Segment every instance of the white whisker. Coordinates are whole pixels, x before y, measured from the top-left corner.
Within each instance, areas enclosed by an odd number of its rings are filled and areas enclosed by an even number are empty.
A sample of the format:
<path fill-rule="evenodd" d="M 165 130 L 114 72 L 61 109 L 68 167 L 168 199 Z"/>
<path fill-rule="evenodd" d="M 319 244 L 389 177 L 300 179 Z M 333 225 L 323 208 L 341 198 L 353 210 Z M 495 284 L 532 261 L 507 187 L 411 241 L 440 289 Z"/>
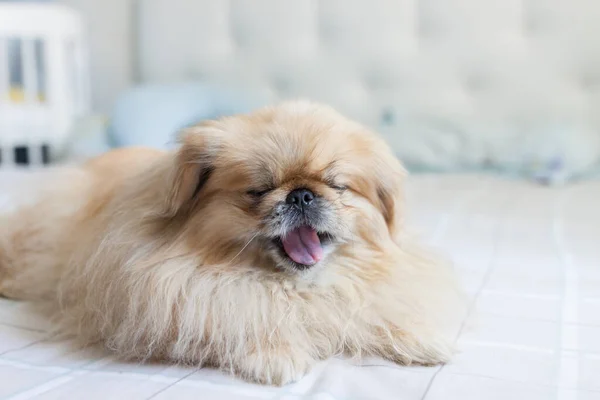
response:
<path fill-rule="evenodd" d="M 230 263 L 234 261 L 250 244 L 258 235 L 259 234 L 258 232 L 254 234 L 249 240 L 242 248 L 229 262 Z"/>

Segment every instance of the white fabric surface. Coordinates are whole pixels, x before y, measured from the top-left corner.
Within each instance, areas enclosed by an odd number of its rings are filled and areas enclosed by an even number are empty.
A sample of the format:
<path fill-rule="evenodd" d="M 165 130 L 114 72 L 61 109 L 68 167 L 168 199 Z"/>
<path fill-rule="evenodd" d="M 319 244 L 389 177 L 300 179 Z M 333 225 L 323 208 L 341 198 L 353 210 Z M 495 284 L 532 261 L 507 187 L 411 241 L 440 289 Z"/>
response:
<path fill-rule="evenodd" d="M 597 243 L 600 236 L 600 182 L 590 182 L 559 188 L 544 188 L 527 183 L 477 175 L 425 175 L 411 178 L 407 188 L 409 224 L 418 229 L 423 237 L 452 256 L 472 303 L 471 311 L 458 339 L 461 351 L 450 364 L 442 367 L 398 367 L 377 359 L 366 360 L 359 366 L 339 358 L 321 363 L 301 382 L 279 389 L 248 384 L 208 369 L 197 370 L 157 364 L 143 365 L 123 363 L 98 350 L 74 351 L 66 344 L 45 341 L 46 327 L 27 308 L 26 304 L 2 299 L 0 305 L 0 398 L 23 399 L 165 399 L 206 398 L 235 399 L 380 399 L 475 400 L 536 399 L 585 400 L 600 399 L 600 248 Z M 0 175 L 0 198 L 18 178 Z"/>

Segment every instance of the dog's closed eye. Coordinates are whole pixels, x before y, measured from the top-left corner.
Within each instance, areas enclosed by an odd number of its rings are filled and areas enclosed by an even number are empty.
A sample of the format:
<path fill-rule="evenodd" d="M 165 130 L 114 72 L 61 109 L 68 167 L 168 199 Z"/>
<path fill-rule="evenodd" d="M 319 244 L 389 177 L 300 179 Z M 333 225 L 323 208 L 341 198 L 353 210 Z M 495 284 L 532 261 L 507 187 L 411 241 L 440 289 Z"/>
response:
<path fill-rule="evenodd" d="M 253 198 L 258 199 L 262 197 L 271 191 L 273 190 L 270 188 L 266 189 L 251 189 L 247 191 L 245 193 Z"/>
<path fill-rule="evenodd" d="M 331 188 L 337 191 L 342 192 L 347 190 L 348 188 L 349 187 L 345 185 L 332 179 L 327 179 L 325 183 Z"/>
<path fill-rule="evenodd" d="M 334 177 L 329 176 L 325 180 L 326 185 L 333 189 L 337 191 L 342 192 L 346 191 L 349 187 L 341 183 Z"/>
<path fill-rule="evenodd" d="M 348 188 L 347 186 L 339 184 L 335 184 L 331 183 L 327 185 L 337 191 L 338 191 L 342 192 L 347 190 Z"/>

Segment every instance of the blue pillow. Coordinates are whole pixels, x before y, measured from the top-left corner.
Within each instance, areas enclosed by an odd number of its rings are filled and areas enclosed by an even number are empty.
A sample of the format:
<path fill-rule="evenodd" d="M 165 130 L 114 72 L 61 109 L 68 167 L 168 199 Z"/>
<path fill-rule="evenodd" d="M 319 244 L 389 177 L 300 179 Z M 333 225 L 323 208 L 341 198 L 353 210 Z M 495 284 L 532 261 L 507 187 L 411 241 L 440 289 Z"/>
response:
<path fill-rule="evenodd" d="M 176 135 L 181 129 L 205 120 L 252 110 L 258 103 L 252 102 L 240 95 L 221 88 L 201 83 L 179 83 L 173 84 L 144 85 L 134 88 L 126 92 L 118 98 L 110 120 L 108 129 L 109 141 L 113 147 L 134 146 L 145 146 L 163 149 L 172 148 L 176 143 Z"/>

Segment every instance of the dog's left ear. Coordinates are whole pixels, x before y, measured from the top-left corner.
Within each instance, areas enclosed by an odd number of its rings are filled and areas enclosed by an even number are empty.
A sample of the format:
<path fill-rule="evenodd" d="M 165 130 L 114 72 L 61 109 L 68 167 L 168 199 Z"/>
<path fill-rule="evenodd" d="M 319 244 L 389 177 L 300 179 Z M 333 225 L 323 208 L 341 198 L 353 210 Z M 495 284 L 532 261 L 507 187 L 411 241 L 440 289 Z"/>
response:
<path fill-rule="evenodd" d="M 217 146 L 213 128 L 207 123 L 183 130 L 180 135 L 181 148 L 176 153 L 170 176 L 170 187 L 166 197 L 166 215 L 173 216 L 183 210 L 188 209 L 196 202 L 214 169 L 214 160 Z"/>
<path fill-rule="evenodd" d="M 406 174 L 405 170 L 397 158 L 389 151 L 379 151 L 380 158 L 377 161 L 377 167 L 374 169 L 377 176 L 375 180 L 377 183 L 376 192 L 380 210 L 387 224 L 389 232 L 392 238 L 395 239 L 401 228 L 402 222 L 402 216 L 403 194 L 402 190 Z"/>

